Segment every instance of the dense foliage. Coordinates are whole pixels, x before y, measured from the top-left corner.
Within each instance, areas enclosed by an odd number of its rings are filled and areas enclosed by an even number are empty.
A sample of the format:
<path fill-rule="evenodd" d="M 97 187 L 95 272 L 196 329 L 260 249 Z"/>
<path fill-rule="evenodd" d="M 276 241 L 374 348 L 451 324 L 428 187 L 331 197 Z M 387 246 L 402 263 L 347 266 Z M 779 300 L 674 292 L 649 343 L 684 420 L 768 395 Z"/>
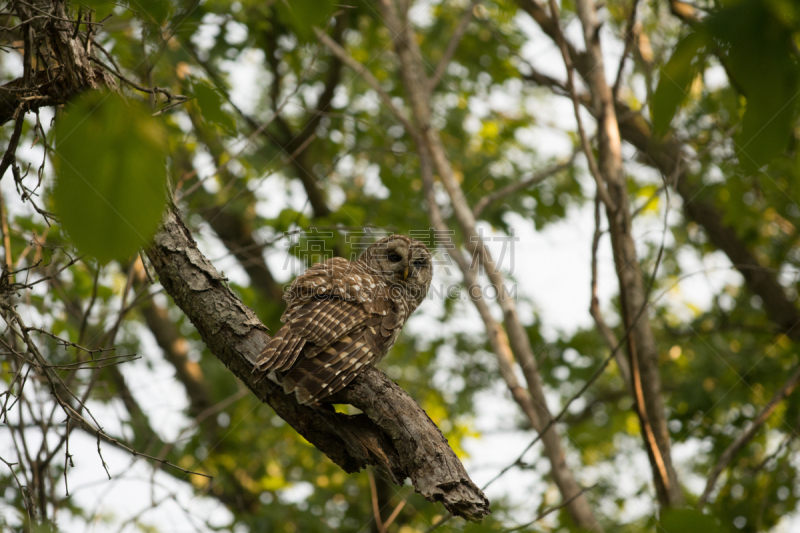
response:
<path fill-rule="evenodd" d="M 190 322 L 151 278 L 143 253 L 166 203 L 165 182 L 204 253 L 227 275 L 230 286 L 274 333 L 280 325 L 283 285 L 324 250 L 349 257 L 377 231 L 411 234 L 439 245 L 434 290 L 381 367 L 427 410 L 480 485 L 514 464 L 490 489 L 493 514 L 479 525 L 452 518 L 442 529 L 473 531 L 577 531 L 565 506 L 534 524 L 525 524 L 562 501 L 540 443 L 513 463 L 536 433 L 508 390 L 492 344 L 449 254 L 460 253 L 472 238 L 458 225 L 437 172 L 434 192 L 453 233 L 435 243 L 419 146 L 365 76 L 342 62 L 314 31 L 323 31 L 374 77 L 394 104 L 415 124 L 394 41 L 378 3 L 317 1 L 110 2 L 95 0 L 69 5 L 68 16 L 103 23 L 74 29 L 118 87 L 86 92 L 57 107 L 22 108 L 0 130 L 16 160 L 0 164 L 4 269 L 0 289 L 3 319 L 0 448 L 0 529 L 26 530 L 34 504 L 44 529 L 173 531 L 156 510 L 165 506 L 181 530 L 223 528 L 238 531 L 376 531 L 373 498 L 384 521 L 397 510 L 388 531 L 424 531 L 447 516 L 444 510 L 376 472 L 347 475 L 261 403 L 208 351 Z M 667 531 L 787 531 L 798 524 L 800 403 L 790 387 L 761 421 L 757 417 L 799 369 L 800 163 L 798 152 L 800 9 L 793 0 L 608 1 L 597 5 L 608 85 L 614 87 L 629 208 L 649 305 L 642 315 L 653 330 L 675 468 L 687 508 L 695 509 L 713 467 L 750 425 L 761 423 L 725 465 L 701 517 L 695 510 L 660 511 L 632 395 L 615 361 L 593 378 L 614 347 L 600 324 L 608 324 L 614 342 L 626 336 L 604 218 L 599 227 L 600 321 L 591 322 L 588 299 L 570 311 L 580 327 L 552 321 L 536 287 L 555 284 L 566 294 L 590 285 L 596 189 L 585 155 L 535 183 L 495 199 L 492 194 L 570 159 L 582 147 L 569 92 L 574 91 L 589 142 L 595 143 L 594 89 L 577 63 L 571 85 L 549 17 L 549 4 L 535 1 L 401 2 L 426 66 L 431 118 L 470 209 L 490 196 L 477 225 L 497 256 L 513 234 L 518 256 L 499 262 L 517 288 L 517 305 L 553 415 L 591 380 L 559 424 L 562 446 L 594 514 L 607 531 L 642 531 L 659 521 Z M 107 481 L 92 431 L 65 423 L 38 362 L 11 329 L 35 337 L 44 358 L 108 434 L 133 449 L 212 478 L 187 473 L 131 455 L 107 442 L 101 445 L 115 480 Z M 35 49 L 33 65 L 46 64 L 47 38 L 28 46 L 24 31 L 50 23 L 49 2 L 32 2 L 34 22 L 19 19 L 21 0 L 11 0 L 0 12 L 0 83 L 28 77 L 22 50 Z M 537 233 L 564 240 L 573 226 L 584 229 L 585 265 L 559 265 L 560 278 L 536 280 L 527 261 L 546 262 L 548 257 L 526 248 Z M 98 504 L 81 495 L 95 483 L 119 484 L 142 508 Z M 557 19 L 576 55 L 585 48 L 575 0 L 566 0 Z M 73 462 L 93 465 L 81 488 L 69 478 Z M 0 86 L 0 99 L 10 98 L 17 85 Z M 492 313 L 503 319 L 499 302 L 488 300 Z"/>

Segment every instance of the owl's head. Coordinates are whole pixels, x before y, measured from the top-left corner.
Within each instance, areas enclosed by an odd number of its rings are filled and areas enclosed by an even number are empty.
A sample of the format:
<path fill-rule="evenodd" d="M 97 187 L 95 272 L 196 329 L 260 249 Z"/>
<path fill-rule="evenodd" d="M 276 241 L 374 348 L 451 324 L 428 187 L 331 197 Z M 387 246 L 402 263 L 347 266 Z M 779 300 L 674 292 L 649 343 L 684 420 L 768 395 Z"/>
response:
<path fill-rule="evenodd" d="M 428 291 L 432 277 L 432 259 L 431 254 L 425 244 L 421 242 L 402 235 L 392 235 L 378 241 L 367 249 L 359 259 L 365 262 L 372 271 L 384 278 L 388 285 L 401 287 L 406 290 L 413 300 L 421 301 Z"/>

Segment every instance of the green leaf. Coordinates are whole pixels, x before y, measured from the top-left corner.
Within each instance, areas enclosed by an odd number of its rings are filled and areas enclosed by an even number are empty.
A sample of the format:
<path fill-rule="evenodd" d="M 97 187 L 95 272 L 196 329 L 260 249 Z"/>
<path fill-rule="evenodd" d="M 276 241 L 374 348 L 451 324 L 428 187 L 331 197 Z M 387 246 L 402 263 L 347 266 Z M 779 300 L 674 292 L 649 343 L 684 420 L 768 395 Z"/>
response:
<path fill-rule="evenodd" d="M 664 530 L 668 533 L 723 533 L 722 528 L 712 516 L 706 515 L 694 510 L 688 509 L 664 510 L 661 517 L 661 524 Z"/>
<path fill-rule="evenodd" d="M 236 135 L 236 127 L 234 119 L 223 110 L 222 107 L 224 100 L 221 94 L 214 88 L 202 81 L 198 81 L 193 84 L 193 90 L 203 117 L 209 123 L 214 124 L 220 127 L 227 133 L 231 135 Z"/>
<path fill-rule="evenodd" d="M 770 10 L 775 17 L 783 22 L 788 27 L 800 29 L 800 5 L 794 0 L 765 0 L 765 7 Z"/>
<path fill-rule="evenodd" d="M 793 21 L 786 10 L 777 9 L 777 12 L 787 14 L 787 17 L 778 17 L 775 10 L 768 9 L 768 5 L 760 0 L 743 0 L 714 14 L 706 23 L 714 38 L 722 44 L 721 60 L 725 66 L 732 83 L 746 99 L 746 107 L 740 131 L 735 139 L 739 162 L 746 171 L 754 172 L 785 151 L 797 115 L 800 84 L 800 73 L 794 56 L 792 28 L 785 23 Z"/>
<path fill-rule="evenodd" d="M 747 108 L 742 120 L 742 130 L 735 136 L 737 158 L 742 166 L 749 172 L 753 172 L 783 153 L 786 149 L 796 116 L 797 96 L 789 95 L 785 98 L 780 98 L 787 95 L 778 93 L 772 99 L 752 97 L 747 99 Z M 780 101 L 786 105 L 774 105 Z"/>
<path fill-rule="evenodd" d="M 323 27 L 331 16 L 335 6 L 334 0 L 277 0 L 275 4 L 279 20 L 293 30 L 300 41 L 307 42 L 315 40 L 314 26 Z"/>
<path fill-rule="evenodd" d="M 699 73 L 705 56 L 701 51 L 706 46 L 707 40 L 706 34 L 702 32 L 691 32 L 682 38 L 677 44 L 669 61 L 661 68 L 659 82 L 651 101 L 651 112 L 655 134 L 661 136 L 665 134 L 669 128 L 671 122 L 681 105 L 686 101 L 692 83 Z"/>
<path fill-rule="evenodd" d="M 150 241 L 156 231 L 166 204 L 166 175 L 163 162 L 164 156 L 165 133 L 159 121 L 151 117 L 148 108 L 134 100 L 125 101 L 115 93 L 93 91 L 82 94 L 71 102 L 66 111 L 56 122 L 54 160 L 56 179 L 53 195 L 55 210 L 64 229 L 81 252 L 94 255 L 102 265 L 113 259 L 124 260 Z"/>

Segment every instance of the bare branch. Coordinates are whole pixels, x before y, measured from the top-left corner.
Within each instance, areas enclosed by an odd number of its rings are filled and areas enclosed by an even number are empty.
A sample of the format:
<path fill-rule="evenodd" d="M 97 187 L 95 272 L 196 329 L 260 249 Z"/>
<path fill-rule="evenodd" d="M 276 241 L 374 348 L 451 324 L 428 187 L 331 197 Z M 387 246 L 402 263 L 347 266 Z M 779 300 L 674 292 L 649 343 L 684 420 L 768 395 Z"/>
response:
<path fill-rule="evenodd" d="M 575 83 L 572 57 L 566 40 L 560 27 L 559 16 L 559 8 L 554 0 L 550 0 L 550 7 L 555 39 L 560 51 L 567 70 L 567 87 L 573 106 L 577 127 L 582 148 L 587 159 L 588 168 L 596 183 L 598 196 L 612 213 L 616 209 L 615 202 L 611 199 L 587 135 L 584 128 L 581 113 L 581 107 Z"/>
<path fill-rule="evenodd" d="M 597 263 L 597 255 L 602 234 L 600 227 L 600 199 L 596 197 L 595 201 L 594 214 L 595 230 L 593 237 L 591 255 L 591 292 L 590 313 L 598 329 L 606 343 L 611 349 L 621 344 L 605 321 L 600 310 L 599 301 L 597 293 L 598 272 Z M 631 382 L 630 366 L 628 360 L 618 351 L 616 359 L 617 364 L 626 386 L 629 386 Z"/>
<path fill-rule="evenodd" d="M 141 92 L 154 95 L 161 94 L 166 97 L 166 102 L 170 103 L 174 101 L 183 102 L 189 100 L 189 97 L 178 94 L 174 94 L 168 89 L 160 87 L 155 87 L 149 88 L 140 85 L 126 77 L 117 70 L 107 65 L 97 58 L 89 55 L 90 60 L 96 63 L 114 75 L 129 86 Z"/>
<path fill-rule="evenodd" d="M 507 533 L 509 533 L 530 527 L 530 526 L 543 519 L 547 516 L 569 505 L 574 499 L 595 488 L 598 484 L 595 484 L 584 488 L 577 494 L 557 505 L 552 506 L 543 511 L 535 518 L 531 521 L 527 523 L 508 530 Z"/>
<path fill-rule="evenodd" d="M 576 9 L 583 28 L 586 52 L 578 53 L 564 38 L 558 26 L 558 5 L 550 0 L 550 17 L 536 0 L 518 0 L 520 4 L 558 45 L 569 74 L 574 66 L 588 86 L 591 100 L 588 107 L 598 123 L 598 148 L 599 160 L 596 168 L 590 163 L 590 169 L 598 187 L 598 195 L 606 206 L 609 228 L 620 287 L 621 313 L 626 329 L 632 332 L 627 340 L 634 394 L 644 442 L 651 464 L 659 501 L 666 506 L 682 503 L 683 498 L 671 460 L 669 434 L 664 413 L 657 351 L 653 333 L 647 320 L 631 320 L 638 310 L 645 308 L 647 299 L 634 242 L 631 236 L 630 217 L 624 171 L 622 166 L 620 129 L 611 90 L 606 80 L 595 4 L 589 0 L 577 0 Z M 577 118 L 583 103 L 574 90 L 570 90 Z M 582 140 L 585 152 L 589 144 Z"/>
<path fill-rule="evenodd" d="M 374 520 L 379 533 L 386 533 L 386 528 L 384 525 L 380 515 L 380 509 L 378 500 L 378 496 L 374 476 L 371 470 L 367 468 L 368 479 L 370 487 L 372 508 Z"/>
<path fill-rule="evenodd" d="M 615 81 L 612 90 L 612 98 L 615 102 L 617 99 L 627 58 L 634 43 L 635 37 L 635 28 L 637 9 L 640 0 L 633 0 L 630 14 L 627 23 L 623 40 L 624 40 L 625 45 L 621 59 L 619 64 Z"/>
<path fill-rule="evenodd" d="M 380 83 L 368 69 L 350 55 L 337 43 L 322 30 L 315 28 L 315 31 L 318 38 L 337 58 L 363 78 L 377 94 L 385 106 L 391 111 L 407 132 L 412 138 L 419 135 L 417 131 L 401 110 L 397 108 L 388 93 L 381 87 Z"/>
<path fill-rule="evenodd" d="M 530 177 L 515 183 L 511 184 L 483 197 L 477 202 L 473 208 L 473 216 L 477 219 L 488 206 L 493 202 L 535 185 L 554 175 L 559 173 L 571 167 L 578 153 L 576 150 L 567 161 L 558 164 L 542 171 L 535 173 Z"/>
<path fill-rule="evenodd" d="M 434 72 L 428 81 L 427 92 L 432 94 L 440 82 L 443 77 L 448 65 L 452 59 L 469 24 L 473 17 L 474 10 L 481 0 L 472 0 L 465 10 L 442 56 L 437 64 Z"/>
<path fill-rule="evenodd" d="M 505 277 L 477 231 L 475 219 L 454 173 L 438 131 L 431 123 L 431 112 L 425 87 L 429 84 L 425 77 L 421 53 L 410 23 L 400 18 L 391 0 L 380 0 L 383 18 L 392 36 L 401 65 L 400 74 L 406 91 L 408 103 L 420 134 L 414 139 L 422 165 L 430 164 L 439 176 L 450 201 L 457 222 L 465 239 L 465 245 L 472 255 L 482 263 L 491 282 L 501 290 L 506 286 Z M 485 332 L 497 347 L 496 354 L 503 374 L 506 361 L 513 362 L 513 355 L 517 357 L 528 387 L 529 400 L 523 390 L 513 389 L 512 396 L 520 395 L 519 403 L 523 406 L 532 400 L 534 412 L 527 414 L 537 432 L 552 418 L 548 408 L 536 362 L 527 333 L 518 316 L 516 305 L 512 298 L 502 297 L 498 300 L 504 316 L 505 330 L 497 325 Z M 560 438 L 556 431 L 542 433 L 545 449 L 551 464 L 551 475 L 565 499 L 580 491 L 580 487 L 566 461 Z M 594 516 L 585 498 L 579 497 L 569 505 L 570 516 L 578 527 L 599 529 L 600 525 Z M 466 280 L 474 274 L 473 269 L 458 263 Z M 441 215 L 430 210 L 431 219 L 441 221 Z M 431 192 L 427 192 L 429 209 L 433 207 Z M 505 376 L 507 384 L 511 385 L 510 376 Z M 491 325 L 489 321 L 484 318 L 484 324 Z"/>
<path fill-rule="evenodd" d="M 701 509 L 705 506 L 721 473 L 730 463 L 738 452 L 753 438 L 764 423 L 768 420 L 779 404 L 795 390 L 800 382 L 800 369 L 797 369 L 781 389 L 777 391 L 752 422 L 749 427 L 730 444 L 720 456 L 710 474 L 703 492 L 696 506 Z"/>
<path fill-rule="evenodd" d="M 36 511 L 31 498 L 27 495 L 28 488 L 22 485 L 15 472 L 14 467 L 18 463 L 10 463 L 1 457 L 0 456 L 0 461 L 4 463 L 9 468 L 21 494 L 26 510 L 28 517 L 29 524 L 33 524 L 36 517 Z"/>

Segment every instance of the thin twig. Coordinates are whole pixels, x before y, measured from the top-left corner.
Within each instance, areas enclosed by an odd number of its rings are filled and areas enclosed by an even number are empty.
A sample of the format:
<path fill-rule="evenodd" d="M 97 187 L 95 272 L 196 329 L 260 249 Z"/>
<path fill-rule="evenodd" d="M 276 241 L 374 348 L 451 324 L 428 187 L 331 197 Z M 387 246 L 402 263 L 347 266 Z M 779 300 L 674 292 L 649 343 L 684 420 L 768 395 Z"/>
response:
<path fill-rule="evenodd" d="M 536 173 L 530 177 L 515 183 L 506 186 L 494 192 L 483 197 L 477 202 L 473 208 L 473 216 L 477 219 L 485 209 L 493 202 L 500 199 L 537 184 L 552 176 L 561 172 L 571 167 L 579 152 L 575 150 L 568 160 Z"/>
<path fill-rule="evenodd" d="M 645 296 L 643 305 L 631 323 L 627 327 L 622 339 L 618 341 L 610 353 L 581 388 L 581 389 L 571 396 L 557 415 L 549 421 L 533 440 L 514 461 L 505 467 L 493 478 L 481 488 L 485 491 L 488 487 L 512 468 L 521 464 L 522 458 L 542 437 L 549 429 L 564 417 L 572 403 L 584 394 L 588 389 L 602 374 L 619 351 L 625 344 L 636 325 L 650 305 L 649 298 L 653 284 L 651 283 Z M 664 247 L 663 239 L 652 274 L 651 279 L 654 279 L 660 265 Z"/>
<path fill-rule="evenodd" d="M 510 533 L 524 529 L 543 519 L 547 516 L 569 505 L 571 502 L 585 493 L 595 488 L 598 484 L 593 484 L 592 486 L 586 487 L 566 500 L 557 505 L 548 508 L 531 521 L 525 524 L 506 530 L 506 533 Z"/>
<path fill-rule="evenodd" d="M 800 369 L 799 367 L 780 390 L 776 392 L 747 429 L 728 446 L 720 456 L 710 474 L 703 492 L 696 506 L 701 509 L 705 506 L 721 473 L 730 463 L 735 456 L 756 434 L 762 425 L 767 421 L 779 404 L 793 392 L 800 382 Z"/>
<path fill-rule="evenodd" d="M 386 530 L 383 524 L 380 514 L 380 509 L 374 476 L 371 469 L 367 469 L 368 478 L 371 492 L 371 499 L 373 514 L 377 529 L 379 533 L 386 533 Z"/>
<path fill-rule="evenodd" d="M 467 28 L 473 17 L 474 9 L 482 0 L 472 0 L 465 10 L 459 22 L 457 27 L 436 67 L 434 72 L 428 81 L 428 85 L 426 89 L 429 95 L 432 94 L 442 79 L 446 70 L 456 51 Z"/>
<path fill-rule="evenodd" d="M 384 528 L 387 529 L 393 522 L 399 514 L 404 507 L 407 501 L 407 496 L 400 501 L 393 511 L 387 519 L 384 524 Z"/>
<path fill-rule="evenodd" d="M 364 79 L 371 88 L 376 91 L 383 103 L 395 116 L 410 136 L 420 138 L 416 129 L 402 112 L 394 103 L 388 93 L 382 88 L 380 83 L 365 66 L 356 60 L 322 30 L 315 28 L 315 32 L 319 40 L 341 61 L 353 70 Z"/>
<path fill-rule="evenodd" d="M 32 283 L 17 283 L 11 286 L 14 290 L 23 289 L 29 289 L 38 284 L 45 281 L 48 281 L 56 277 L 62 272 L 76 263 L 82 259 L 86 255 L 82 255 L 77 257 L 73 258 L 56 272 L 54 274 L 40 278 Z"/>
<path fill-rule="evenodd" d="M 590 314 L 594 320 L 597 327 L 609 348 L 612 348 L 620 343 L 611 329 L 605 321 L 600 310 L 599 301 L 597 290 L 598 278 L 598 263 L 597 258 L 600 240 L 602 236 L 602 232 L 600 228 L 600 210 L 601 202 L 598 196 L 595 196 L 594 214 L 595 230 L 592 241 L 591 258 L 591 278 L 590 285 L 591 289 Z M 617 363 L 624 381 L 627 386 L 630 382 L 630 367 L 627 361 L 624 357 L 617 357 Z"/>
<path fill-rule="evenodd" d="M 612 99 L 616 102 L 621 83 L 626 61 L 634 42 L 634 29 L 636 21 L 636 17 L 639 0 L 633 0 L 633 3 L 627 24 L 624 39 L 625 44 L 623 53 L 619 65 L 615 81 L 612 90 Z"/>
<path fill-rule="evenodd" d="M 26 511 L 28 515 L 29 524 L 33 524 L 34 517 L 35 511 L 33 514 L 29 506 L 29 498 L 25 497 L 26 487 L 23 486 L 18 479 L 13 467 L 17 465 L 17 463 L 10 463 L 1 457 L 0 456 L 0 461 L 4 463 L 8 467 L 11 472 L 12 476 L 16 482 L 22 496 L 22 499 L 25 505 Z"/>
<path fill-rule="evenodd" d="M 187 197 L 195 191 L 208 179 L 217 175 L 223 170 L 232 162 L 238 159 L 256 138 L 260 135 L 279 117 L 284 108 L 303 85 L 299 82 L 292 92 L 284 98 L 283 102 L 277 107 L 270 118 L 259 126 L 249 135 L 244 144 L 236 154 L 232 155 L 226 150 L 221 154 L 220 159 L 226 155 L 230 156 L 226 160 L 217 167 L 214 171 L 204 178 L 200 179 L 176 198 L 176 203 Z M 179 193 L 183 184 L 197 174 L 197 170 L 195 169 L 180 178 L 175 188 L 175 194 Z M 316 138 L 316 134 L 312 134 L 289 158 L 293 158 L 301 152 Z"/>
<path fill-rule="evenodd" d="M 598 195 L 609 210 L 615 212 L 617 207 L 611 198 L 599 168 L 584 128 L 580 112 L 581 104 L 578 96 L 574 78 L 574 66 L 567 45 L 566 40 L 560 27 L 559 10 L 555 0 L 549 0 L 552 21 L 555 32 L 556 41 L 562 56 L 567 72 L 567 88 L 573 104 L 574 114 L 581 143 L 590 172 L 596 183 Z"/>
<path fill-rule="evenodd" d="M 118 71 L 110 66 L 105 64 L 99 59 L 93 56 L 88 56 L 90 60 L 96 63 L 116 76 L 122 81 L 137 90 L 149 94 L 163 94 L 167 99 L 167 103 L 172 103 L 173 101 L 177 101 L 177 103 L 182 103 L 190 99 L 187 96 L 178 94 L 176 95 L 166 88 L 158 87 L 149 88 L 140 85 L 126 77 Z"/>

